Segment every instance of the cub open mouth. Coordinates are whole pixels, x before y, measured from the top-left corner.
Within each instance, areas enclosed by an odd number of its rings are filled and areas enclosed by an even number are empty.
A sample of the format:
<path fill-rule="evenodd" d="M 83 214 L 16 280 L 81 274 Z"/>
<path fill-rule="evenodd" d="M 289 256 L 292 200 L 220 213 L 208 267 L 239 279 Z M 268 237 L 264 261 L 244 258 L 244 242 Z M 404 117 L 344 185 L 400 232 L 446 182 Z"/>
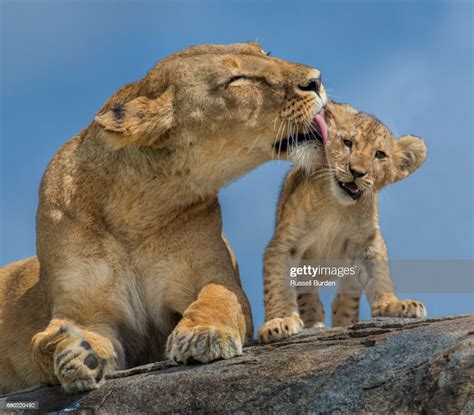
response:
<path fill-rule="evenodd" d="M 324 146 L 326 144 L 328 137 L 328 127 L 325 118 L 325 112 L 323 107 L 314 117 L 311 123 L 311 132 L 307 133 L 300 133 L 283 139 L 274 144 L 274 149 L 279 152 L 287 152 L 291 146 L 296 146 L 306 142 L 314 141 L 319 142 Z"/>
<path fill-rule="evenodd" d="M 357 184 L 354 182 L 342 182 L 336 179 L 337 182 L 340 188 L 353 199 L 356 200 L 362 195 L 362 190 L 358 188 Z"/>

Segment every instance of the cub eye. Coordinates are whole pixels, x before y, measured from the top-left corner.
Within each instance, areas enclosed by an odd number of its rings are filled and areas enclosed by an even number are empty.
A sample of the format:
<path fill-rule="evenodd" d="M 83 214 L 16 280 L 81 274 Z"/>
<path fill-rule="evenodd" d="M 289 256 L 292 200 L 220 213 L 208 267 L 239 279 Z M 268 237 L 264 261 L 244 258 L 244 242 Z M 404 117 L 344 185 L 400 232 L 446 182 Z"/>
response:
<path fill-rule="evenodd" d="M 353 142 L 347 139 L 344 139 L 343 142 L 346 147 L 351 148 L 352 148 L 353 143 L 351 143 Z"/>
<path fill-rule="evenodd" d="M 226 87 L 237 81 L 242 80 L 249 79 L 249 77 L 244 75 L 236 75 L 238 76 L 234 76 L 228 79 L 226 83 Z"/>
<path fill-rule="evenodd" d="M 380 151 L 376 151 L 375 156 L 375 158 L 380 159 L 385 159 L 387 156 L 385 152 L 378 150 Z"/>

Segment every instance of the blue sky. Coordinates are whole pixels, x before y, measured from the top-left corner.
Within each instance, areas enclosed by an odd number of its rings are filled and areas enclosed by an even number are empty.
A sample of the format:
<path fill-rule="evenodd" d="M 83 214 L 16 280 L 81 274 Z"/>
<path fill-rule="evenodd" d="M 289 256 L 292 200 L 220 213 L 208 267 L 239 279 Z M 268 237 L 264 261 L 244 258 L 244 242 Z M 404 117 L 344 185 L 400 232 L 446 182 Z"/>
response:
<path fill-rule="evenodd" d="M 313 66 L 321 70 L 325 84 L 331 96 L 377 116 L 398 135 L 410 133 L 425 137 L 430 151 L 425 165 L 411 177 L 383 191 L 380 200 L 380 221 L 391 259 L 434 260 L 474 259 L 473 178 L 473 35 L 472 30 L 473 6 L 471 1 L 227 1 L 2 1 L 1 6 L 1 101 L 0 202 L 0 265 L 35 254 L 34 220 L 39 182 L 49 160 L 61 145 L 87 125 L 106 99 L 123 84 L 141 78 L 160 58 L 192 44 L 258 41 L 275 56 Z M 239 261 L 244 287 L 250 298 L 256 324 L 263 320 L 262 255 L 273 231 L 275 205 L 282 180 L 289 167 L 288 163 L 272 161 L 221 190 L 225 230 Z M 433 294 L 433 287 L 427 287 L 426 292 L 411 295 L 425 302 L 431 315 L 474 311 L 473 294 Z M 369 312 L 364 305 L 363 318 Z"/>

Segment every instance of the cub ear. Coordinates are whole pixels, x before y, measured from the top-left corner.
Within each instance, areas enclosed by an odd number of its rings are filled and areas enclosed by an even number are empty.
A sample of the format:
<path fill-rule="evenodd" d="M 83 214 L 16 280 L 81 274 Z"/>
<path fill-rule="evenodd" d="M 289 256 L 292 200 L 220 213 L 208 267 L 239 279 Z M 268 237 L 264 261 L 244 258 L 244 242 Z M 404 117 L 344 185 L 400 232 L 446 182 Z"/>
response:
<path fill-rule="evenodd" d="M 173 103 L 173 97 L 171 91 L 169 90 L 156 99 L 151 99 L 144 97 L 138 97 L 126 103 L 114 105 L 110 110 L 95 117 L 95 121 L 102 127 L 106 138 L 115 148 L 120 148 L 126 145 L 132 144 L 142 146 L 158 146 L 163 145 L 168 135 L 169 131 L 174 124 Z"/>
<path fill-rule="evenodd" d="M 418 137 L 410 135 L 406 135 L 395 141 L 394 152 L 393 150 L 394 172 L 394 177 L 393 182 L 395 182 L 405 178 L 421 166 L 426 157 L 427 149 L 426 145 L 422 139 Z"/>

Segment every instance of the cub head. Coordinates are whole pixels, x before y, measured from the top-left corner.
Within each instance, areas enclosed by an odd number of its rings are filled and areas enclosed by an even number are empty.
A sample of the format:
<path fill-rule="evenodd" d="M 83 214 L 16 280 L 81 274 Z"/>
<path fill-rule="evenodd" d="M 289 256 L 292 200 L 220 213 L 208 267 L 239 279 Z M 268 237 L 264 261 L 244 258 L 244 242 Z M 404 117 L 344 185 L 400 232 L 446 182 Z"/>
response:
<path fill-rule="evenodd" d="M 425 159 L 427 149 L 423 139 L 408 134 L 396 140 L 390 130 L 382 123 L 371 115 L 360 112 L 348 105 L 329 102 L 326 111 L 330 133 L 330 137 L 326 146 L 326 155 L 328 167 L 333 172 L 333 179 L 331 187 L 333 193 L 342 204 L 351 204 L 364 197 L 371 197 L 373 193 L 385 186 L 405 178 L 421 166 Z"/>
<path fill-rule="evenodd" d="M 95 119 L 105 138 L 117 149 L 125 147 L 164 149 L 160 157 L 175 157 L 174 166 L 189 164 L 183 158 L 199 166 L 199 172 L 193 171 L 195 175 L 220 177 L 230 179 L 263 162 L 275 158 L 289 158 L 293 156 L 299 160 L 310 160 L 312 155 L 319 156 L 322 142 L 327 139 L 327 128 L 324 116 L 324 108 L 327 98 L 319 71 L 304 65 L 292 63 L 269 56 L 255 43 L 228 45 L 207 45 L 192 47 L 172 55 L 158 63 L 143 79 L 118 91 L 99 112 Z M 302 152 L 303 146 L 308 151 Z"/>

